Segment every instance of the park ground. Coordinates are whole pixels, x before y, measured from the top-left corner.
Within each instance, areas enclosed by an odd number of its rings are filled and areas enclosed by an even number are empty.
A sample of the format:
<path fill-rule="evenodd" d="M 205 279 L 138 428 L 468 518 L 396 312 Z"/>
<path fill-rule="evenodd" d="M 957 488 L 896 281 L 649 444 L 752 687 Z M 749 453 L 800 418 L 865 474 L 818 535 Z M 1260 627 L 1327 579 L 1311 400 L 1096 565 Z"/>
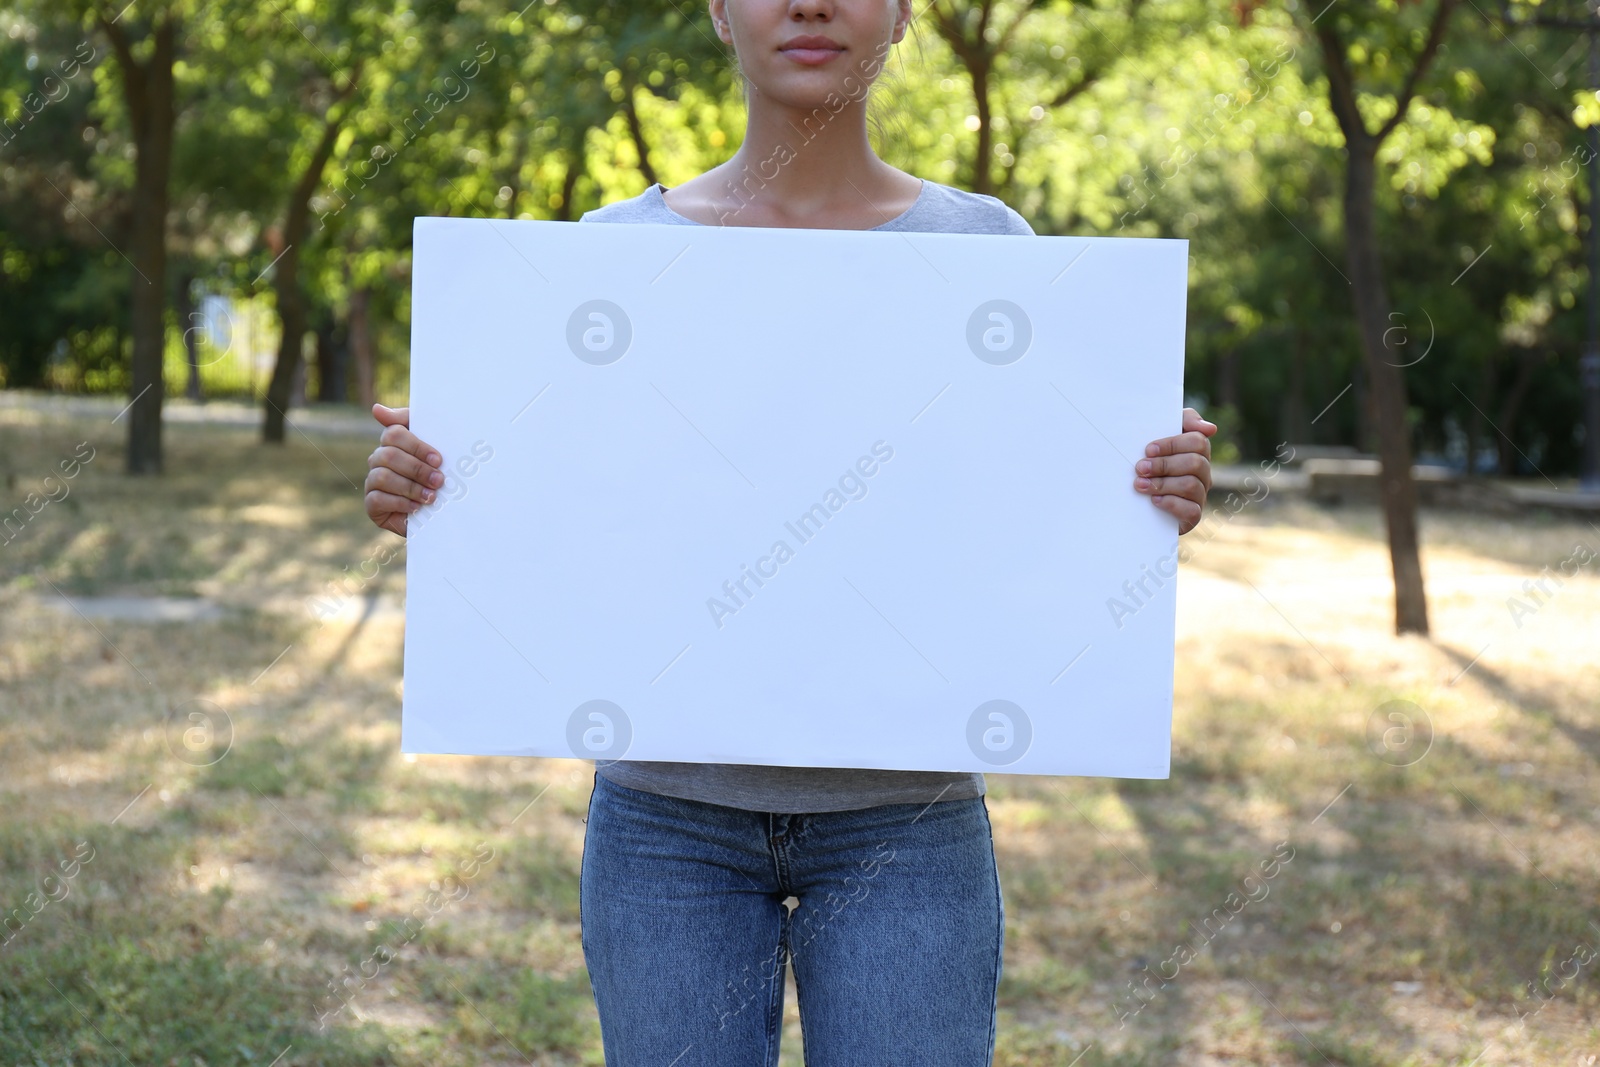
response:
<path fill-rule="evenodd" d="M 126 479 L 116 406 L 37 404 L 0 407 L 0 472 L 8 511 L 88 443 L 68 494 L 0 537 L 0 904 L 0 1063 L 39 1065 L 602 1064 L 579 938 L 577 886 L 591 767 L 573 760 L 403 756 L 398 749 L 405 557 L 363 517 L 358 490 L 374 440 L 330 423 L 265 448 L 250 425 L 177 420 L 167 427 L 167 475 Z M 1600 559 L 1572 565 L 1577 546 L 1600 552 L 1596 526 L 1534 512 L 1509 518 L 1428 511 L 1422 521 L 1433 636 L 1395 638 L 1381 519 L 1374 508 L 1322 509 L 1274 494 L 1203 530 L 1180 574 L 1172 778 L 1163 782 L 989 775 L 989 802 L 1008 916 L 997 1065 L 1596 1065 L 1600 1047 Z M 783 1064 L 800 1064 L 800 1022 L 790 986 Z M 380 560 L 356 597 L 329 585 Z M 124 596 L 124 615 L 72 607 Z"/>

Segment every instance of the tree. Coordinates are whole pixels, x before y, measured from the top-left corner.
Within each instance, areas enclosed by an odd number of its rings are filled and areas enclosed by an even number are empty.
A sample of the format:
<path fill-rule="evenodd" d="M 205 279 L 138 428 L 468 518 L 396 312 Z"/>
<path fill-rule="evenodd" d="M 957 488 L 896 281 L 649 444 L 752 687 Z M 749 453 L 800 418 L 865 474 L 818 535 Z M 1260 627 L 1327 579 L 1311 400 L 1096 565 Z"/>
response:
<path fill-rule="evenodd" d="M 280 346 L 265 400 L 263 440 L 269 443 L 284 443 L 286 418 L 294 376 L 302 361 L 302 345 L 308 319 L 299 273 L 300 262 L 309 227 L 312 196 L 322 183 L 324 171 L 332 154 L 345 116 L 343 106 L 357 88 L 361 64 L 355 62 L 341 85 L 335 89 L 320 122 L 320 130 L 310 155 L 291 187 L 280 235 L 284 246 L 275 264 L 273 281 L 281 323 Z"/>
<path fill-rule="evenodd" d="M 126 10 L 115 16 L 96 6 L 92 18 L 110 42 L 117 60 L 123 96 L 134 141 L 135 163 L 130 250 L 132 271 L 130 319 L 132 365 L 126 470 L 128 474 L 157 474 L 162 468 L 163 361 L 165 345 L 166 220 L 177 109 L 174 72 L 180 26 L 180 14 L 169 5 L 150 16 L 146 28 L 138 30 L 139 16 Z"/>
<path fill-rule="evenodd" d="M 971 81 L 976 120 L 976 142 L 969 185 L 972 192 L 993 196 L 996 191 L 992 163 L 997 148 L 1007 149 L 1003 184 L 1008 184 L 1020 155 L 1020 143 L 1002 146 L 995 145 L 995 128 L 1016 129 L 1019 143 L 1028 127 L 1001 112 L 997 123 L 996 86 L 1004 59 L 1014 49 L 1020 50 L 1019 31 L 1042 4 L 1023 4 L 1005 21 L 998 16 L 1001 9 L 1014 6 L 997 0 L 933 0 L 928 9 L 937 33 L 960 63 Z M 1126 53 L 1098 27 L 1090 27 L 1101 43 L 1097 46 L 1057 33 L 1049 34 L 1049 48 L 1043 48 L 1043 34 L 1030 43 L 1036 55 L 1024 55 L 1024 67 L 1050 71 L 1055 81 L 1042 96 L 1039 107 L 1051 111 L 1066 106 L 1102 78 Z M 1121 37 L 1130 38 L 1145 0 L 1126 0 Z M 1085 24 L 1095 11 L 1088 5 L 1065 4 L 1069 23 Z M 1069 61 L 1058 66 L 1054 62 L 1067 52 L 1063 40 L 1070 42 L 1074 52 Z M 1079 51 L 1089 57 L 1080 61 Z"/>
<path fill-rule="evenodd" d="M 1380 495 L 1387 528 L 1395 590 L 1395 632 L 1428 634 L 1429 622 L 1417 533 L 1417 496 L 1413 478 L 1406 383 L 1400 367 L 1390 360 L 1385 337 L 1393 324 L 1389 295 L 1384 281 L 1376 220 L 1377 153 L 1406 117 L 1420 82 L 1438 53 L 1457 0 L 1436 0 L 1419 44 L 1393 98 L 1393 112 L 1374 130 L 1368 126 L 1355 76 L 1356 57 L 1382 56 L 1385 68 L 1395 67 L 1402 43 L 1419 35 L 1407 20 L 1393 15 L 1359 16 L 1348 6 L 1334 11 L 1324 8 L 1309 27 L 1321 49 L 1330 105 L 1342 132 L 1346 148 L 1343 204 L 1347 262 L 1359 336 L 1376 425 L 1381 471 Z"/>

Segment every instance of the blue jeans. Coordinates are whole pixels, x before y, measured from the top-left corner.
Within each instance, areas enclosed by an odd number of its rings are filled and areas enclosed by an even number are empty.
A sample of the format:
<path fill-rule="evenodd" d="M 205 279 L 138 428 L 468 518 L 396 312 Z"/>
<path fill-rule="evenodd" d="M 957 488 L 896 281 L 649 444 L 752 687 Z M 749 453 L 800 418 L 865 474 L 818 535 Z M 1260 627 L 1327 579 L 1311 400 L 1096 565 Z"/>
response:
<path fill-rule="evenodd" d="M 792 957 L 807 1067 L 987 1067 L 992 1061 L 1004 918 L 987 808 L 983 798 L 806 814 L 757 812 L 638 791 L 596 775 L 587 820 L 580 884 L 582 944 L 600 1019 L 606 1067 L 770 1067 L 778 1062 L 786 965 Z"/>

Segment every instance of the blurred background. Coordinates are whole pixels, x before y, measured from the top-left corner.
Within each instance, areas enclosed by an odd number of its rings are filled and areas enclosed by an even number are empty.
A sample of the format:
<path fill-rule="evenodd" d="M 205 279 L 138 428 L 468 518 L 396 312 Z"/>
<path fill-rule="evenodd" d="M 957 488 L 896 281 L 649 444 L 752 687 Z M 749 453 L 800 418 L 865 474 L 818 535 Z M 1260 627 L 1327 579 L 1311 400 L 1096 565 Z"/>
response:
<path fill-rule="evenodd" d="M 1217 488 L 1181 570 L 1172 780 L 1156 782 L 988 775 L 1009 926 L 996 1064 L 1591 1064 L 1600 1056 L 1600 785 L 1600 268 L 1591 207 L 1600 201 L 1600 13 L 1580 1 L 927 0 L 879 81 L 869 111 L 874 148 L 895 167 L 1007 201 L 1041 234 L 1181 238 L 1191 243 L 1186 394 L 1216 423 Z M 404 544 L 365 520 L 359 490 L 377 434 L 368 405 L 407 402 L 411 228 L 421 214 L 557 220 L 699 174 L 734 153 L 746 121 L 740 83 L 700 0 L 626 3 L 264 0 L 11 0 L 0 7 L 0 1032 L 3 1064 L 602 1064 L 579 938 L 576 879 L 593 766 L 581 762 L 399 755 Z M 790 980 L 782 1063 L 800 1064 L 801 1034 Z"/>

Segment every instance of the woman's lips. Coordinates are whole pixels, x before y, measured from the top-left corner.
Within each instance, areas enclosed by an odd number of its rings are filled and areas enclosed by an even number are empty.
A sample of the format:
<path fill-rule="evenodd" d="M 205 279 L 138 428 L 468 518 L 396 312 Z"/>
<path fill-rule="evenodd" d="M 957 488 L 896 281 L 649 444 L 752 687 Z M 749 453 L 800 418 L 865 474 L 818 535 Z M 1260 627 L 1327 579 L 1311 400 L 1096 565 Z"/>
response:
<path fill-rule="evenodd" d="M 827 62 L 842 53 L 843 48 L 790 48 L 782 50 L 782 54 L 803 65 L 819 65 Z"/>

